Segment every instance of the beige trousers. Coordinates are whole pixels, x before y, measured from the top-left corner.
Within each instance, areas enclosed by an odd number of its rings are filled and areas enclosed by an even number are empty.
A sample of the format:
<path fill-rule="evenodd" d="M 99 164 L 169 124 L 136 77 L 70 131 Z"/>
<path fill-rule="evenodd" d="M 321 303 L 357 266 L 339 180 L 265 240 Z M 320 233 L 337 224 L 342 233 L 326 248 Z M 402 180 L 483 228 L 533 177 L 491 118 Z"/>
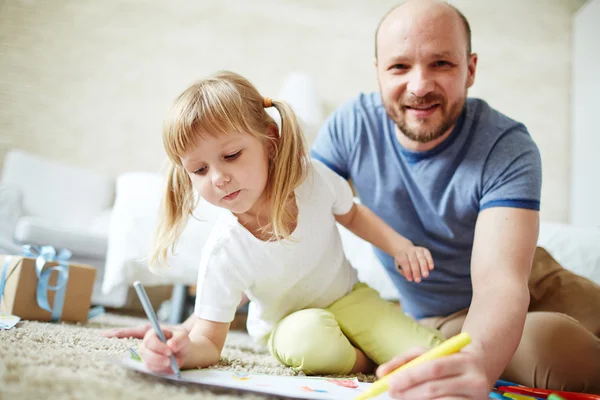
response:
<path fill-rule="evenodd" d="M 538 247 L 535 253 L 532 270 L 529 281 L 530 299 L 529 311 L 526 317 L 523 335 L 516 352 L 500 378 L 532 387 L 600 394 L 600 286 L 589 280 L 564 269 L 545 249 Z M 446 317 L 432 317 L 418 321 L 423 325 L 441 330 L 447 338 L 461 332 L 468 308 Z"/>

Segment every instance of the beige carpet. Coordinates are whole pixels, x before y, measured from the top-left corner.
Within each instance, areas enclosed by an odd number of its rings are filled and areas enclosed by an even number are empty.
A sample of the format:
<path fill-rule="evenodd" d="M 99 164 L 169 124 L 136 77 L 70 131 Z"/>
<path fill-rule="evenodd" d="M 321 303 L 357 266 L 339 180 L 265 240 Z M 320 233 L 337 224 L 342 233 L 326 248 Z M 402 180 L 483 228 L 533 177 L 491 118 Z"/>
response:
<path fill-rule="evenodd" d="M 31 321 L 22 321 L 15 327 L 6 331 L 0 330 L 0 399 L 83 399 L 87 400 L 102 399 L 170 399 L 272 399 L 276 397 L 235 391 L 210 389 L 194 384 L 175 383 L 130 371 L 105 361 L 110 358 L 120 358 L 127 355 L 129 347 L 138 345 L 141 341 L 134 339 L 116 339 L 103 337 L 98 334 L 104 329 L 116 326 L 131 326 L 146 322 L 140 319 L 109 314 L 105 314 L 84 325 L 46 323 Z M 266 350 L 254 344 L 246 334 L 232 330 L 228 336 L 222 359 L 217 368 L 281 375 L 296 375 L 291 369 L 283 367 L 272 358 Z M 374 377 L 361 375 L 360 381 L 372 381 Z"/>

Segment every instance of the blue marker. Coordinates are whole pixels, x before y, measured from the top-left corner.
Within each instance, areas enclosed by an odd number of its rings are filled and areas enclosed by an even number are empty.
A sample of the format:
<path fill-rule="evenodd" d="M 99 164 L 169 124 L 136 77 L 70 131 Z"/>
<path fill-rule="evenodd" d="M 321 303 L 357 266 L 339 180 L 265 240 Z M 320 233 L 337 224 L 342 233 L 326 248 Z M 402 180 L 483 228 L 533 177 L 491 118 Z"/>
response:
<path fill-rule="evenodd" d="M 166 339 L 159 325 L 158 319 L 153 309 L 143 286 L 139 281 L 135 281 L 133 285 L 135 289 L 143 307 L 145 312 L 153 327 L 157 335 L 162 342 L 166 344 Z M 181 374 L 175 358 L 173 354 L 171 354 L 170 359 L 171 363 L 171 367 L 173 371 L 178 378 L 181 378 Z"/>

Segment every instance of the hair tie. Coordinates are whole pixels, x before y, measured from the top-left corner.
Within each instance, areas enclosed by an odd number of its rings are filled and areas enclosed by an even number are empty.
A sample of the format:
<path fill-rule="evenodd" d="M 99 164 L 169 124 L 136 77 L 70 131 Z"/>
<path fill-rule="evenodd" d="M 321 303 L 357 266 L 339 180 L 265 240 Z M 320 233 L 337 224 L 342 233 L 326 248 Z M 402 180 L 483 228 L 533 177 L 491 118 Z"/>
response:
<path fill-rule="evenodd" d="M 263 102 L 263 106 L 266 108 L 268 108 L 272 106 L 272 99 L 269 97 L 264 97 Z"/>

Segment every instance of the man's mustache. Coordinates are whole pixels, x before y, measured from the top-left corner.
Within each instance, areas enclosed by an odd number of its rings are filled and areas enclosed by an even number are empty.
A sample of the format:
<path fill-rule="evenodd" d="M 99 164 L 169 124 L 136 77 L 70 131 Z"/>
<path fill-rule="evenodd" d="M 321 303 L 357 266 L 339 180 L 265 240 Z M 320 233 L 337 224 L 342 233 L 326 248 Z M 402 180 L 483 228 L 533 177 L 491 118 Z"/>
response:
<path fill-rule="evenodd" d="M 436 104 L 444 105 L 445 103 L 444 98 L 436 94 L 429 94 L 423 97 L 410 96 L 404 99 L 400 102 L 400 105 L 406 107 L 417 107 L 430 106 Z"/>

